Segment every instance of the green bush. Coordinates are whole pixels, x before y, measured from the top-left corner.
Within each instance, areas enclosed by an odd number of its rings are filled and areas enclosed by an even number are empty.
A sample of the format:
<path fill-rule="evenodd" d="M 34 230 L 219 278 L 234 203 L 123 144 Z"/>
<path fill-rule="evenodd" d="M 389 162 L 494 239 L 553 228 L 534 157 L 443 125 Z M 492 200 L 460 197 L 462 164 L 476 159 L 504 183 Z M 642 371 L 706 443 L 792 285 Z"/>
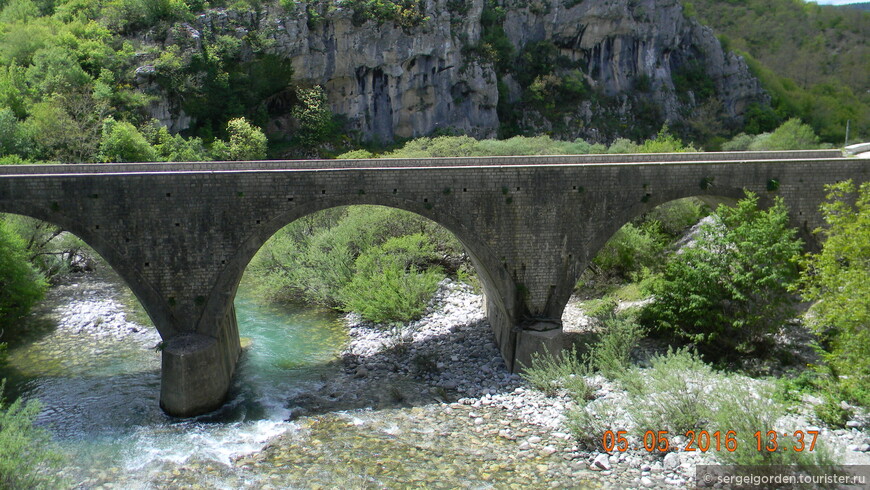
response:
<path fill-rule="evenodd" d="M 773 400 L 773 395 L 762 385 L 757 385 L 751 390 L 744 380 L 735 380 L 725 383 L 713 394 L 704 395 L 711 400 L 715 400 L 716 409 L 711 413 L 708 434 L 720 430 L 723 447 L 727 431 L 733 431 L 736 442 L 736 451 L 720 450 L 715 453 L 717 458 L 722 464 L 759 466 L 780 465 L 788 466 L 793 471 L 809 472 L 814 474 L 820 470 L 816 465 L 830 465 L 836 463 L 827 447 L 821 440 L 816 442 L 812 451 L 808 450 L 813 436 L 804 432 L 803 451 L 796 451 L 792 449 L 801 444 L 793 435 L 797 431 L 807 431 L 807 426 L 784 426 L 780 419 L 785 413 L 784 408 Z M 777 437 L 778 451 L 767 451 L 768 438 L 766 432 L 774 429 L 780 434 L 789 434 Z M 758 451 L 758 440 L 754 434 L 761 430 L 762 451 Z M 782 450 L 788 446 L 789 450 Z"/>
<path fill-rule="evenodd" d="M 33 425 L 40 408 L 38 401 L 25 403 L 19 399 L 8 405 L 3 397 L 5 382 L 0 382 L 0 489 L 47 489 L 58 488 L 65 483 L 55 475 L 61 464 L 62 458 L 52 447 L 50 436 L 45 430 Z"/>
<path fill-rule="evenodd" d="M 267 146 L 267 138 L 260 128 L 252 125 L 244 118 L 231 119 L 227 124 L 227 130 L 229 137 L 227 153 L 228 159 L 237 161 L 246 160 L 261 160 L 266 158 Z"/>
<path fill-rule="evenodd" d="M 701 227 L 695 244 L 670 257 L 660 278 L 651 282 L 649 288 L 656 299 L 643 312 L 644 321 L 648 324 L 674 333 L 696 343 L 710 355 L 725 357 L 736 352 L 753 352 L 769 333 L 775 332 L 786 320 L 794 315 L 794 299 L 787 290 L 797 277 L 796 259 L 802 244 L 795 236 L 796 231 L 788 227 L 788 215 L 782 200 L 778 198 L 768 210 L 758 210 L 756 195 L 747 192 L 747 197 L 739 201 L 734 208 L 720 206 L 714 214 L 716 221 Z"/>
<path fill-rule="evenodd" d="M 824 423 L 833 428 L 845 428 L 845 424 L 853 415 L 851 411 L 843 408 L 838 398 L 831 393 L 825 393 L 822 403 L 814 407 L 814 411 L 817 417 Z"/>
<path fill-rule="evenodd" d="M 574 400 L 582 401 L 590 397 L 592 390 L 586 382 L 584 377 L 589 374 L 588 361 L 577 354 L 576 346 L 556 354 L 546 351 L 542 353 L 532 353 L 531 366 L 524 366 L 521 375 L 531 386 L 549 396 L 553 396 L 563 389 L 568 390 Z"/>
<path fill-rule="evenodd" d="M 836 377 L 835 381 L 852 401 L 870 407 L 870 320 L 870 283 L 867 279 L 867 272 L 870 268 L 870 183 L 864 183 L 857 189 L 851 180 L 829 186 L 827 200 L 820 208 L 828 226 L 820 231 L 825 237 L 821 253 L 807 255 L 801 275 L 801 292 L 806 300 L 815 302 L 805 320 L 814 331 L 821 336 L 824 357 Z"/>
<path fill-rule="evenodd" d="M 663 126 L 658 133 L 656 137 L 646 140 L 635 150 L 640 153 L 664 153 L 687 152 L 696 152 L 698 150 L 691 146 L 685 144 L 678 138 L 670 133 L 667 126 Z"/>
<path fill-rule="evenodd" d="M 650 231 L 662 233 L 670 238 L 679 238 L 690 227 L 698 223 L 701 219 L 709 214 L 708 207 L 696 198 L 683 198 L 660 205 L 643 215 L 637 224 L 648 223 L 657 223 Z"/>
<path fill-rule="evenodd" d="M 574 437 L 579 443 L 589 449 L 601 450 L 602 445 L 602 439 L 605 432 L 609 430 L 613 431 L 618 430 L 616 413 L 622 408 L 613 402 L 599 400 L 595 402 L 572 409 L 566 413 L 566 424 Z"/>
<path fill-rule="evenodd" d="M 437 285 L 444 277 L 442 268 L 430 265 L 437 257 L 433 246 L 423 234 L 417 234 L 391 238 L 379 246 L 365 251 L 355 260 L 355 271 L 352 279 L 340 292 L 345 309 L 357 312 L 365 319 L 380 323 L 394 321 L 406 322 L 419 317 L 425 310 L 427 303 L 437 289 Z"/>
<path fill-rule="evenodd" d="M 714 374 L 709 366 L 702 362 L 697 355 L 686 349 L 674 351 L 669 350 L 667 354 L 655 356 L 651 361 L 651 368 L 646 370 L 636 368 L 622 377 L 622 383 L 628 392 L 631 400 L 629 408 L 632 418 L 636 422 L 638 434 L 642 436 L 646 430 L 667 430 L 672 434 L 683 434 L 688 430 L 703 428 L 710 416 L 711 406 L 710 399 L 713 395 L 705 390 Z"/>
<path fill-rule="evenodd" d="M 590 348 L 589 362 L 591 366 L 609 379 L 617 379 L 623 376 L 630 368 L 630 354 L 637 344 L 645 335 L 645 329 L 638 324 L 632 316 L 624 313 L 619 315 L 613 314 L 603 319 L 602 324 L 603 333 L 600 339 Z"/>
<path fill-rule="evenodd" d="M 355 277 L 357 258 L 393 238 L 422 233 L 427 237 L 427 248 L 431 245 L 442 256 L 460 256 L 462 248 L 453 235 L 433 222 L 414 214 L 391 208 L 376 206 L 352 206 L 326 210 L 301 218 L 280 230 L 261 249 L 251 262 L 246 280 L 251 283 L 259 296 L 270 301 L 297 300 L 334 307 L 345 305 L 340 291 Z"/>
<path fill-rule="evenodd" d="M 653 267 L 661 262 L 661 254 L 667 243 L 659 230 L 656 222 L 649 222 L 640 226 L 628 223 L 618 230 L 593 259 L 593 263 L 606 273 L 628 279 L 636 278 L 644 269 Z"/>
<path fill-rule="evenodd" d="M 798 118 L 792 118 L 782 124 L 772 132 L 755 135 L 748 135 L 742 132 L 721 146 L 724 151 L 760 151 L 816 149 L 821 147 L 820 140 L 809 125 L 802 123 Z"/>

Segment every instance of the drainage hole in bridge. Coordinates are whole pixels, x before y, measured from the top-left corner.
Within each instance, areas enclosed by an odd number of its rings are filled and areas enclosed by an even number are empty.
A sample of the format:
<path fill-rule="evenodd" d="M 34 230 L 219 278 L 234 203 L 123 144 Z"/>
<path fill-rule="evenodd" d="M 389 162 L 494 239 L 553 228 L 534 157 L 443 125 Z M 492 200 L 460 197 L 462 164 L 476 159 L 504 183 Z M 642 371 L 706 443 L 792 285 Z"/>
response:
<path fill-rule="evenodd" d="M 167 198 L 171 197 L 171 193 L 166 193 L 166 196 Z"/>
<path fill-rule="evenodd" d="M 176 222 L 175 225 L 176 227 L 180 227 L 180 223 L 178 222 Z"/>

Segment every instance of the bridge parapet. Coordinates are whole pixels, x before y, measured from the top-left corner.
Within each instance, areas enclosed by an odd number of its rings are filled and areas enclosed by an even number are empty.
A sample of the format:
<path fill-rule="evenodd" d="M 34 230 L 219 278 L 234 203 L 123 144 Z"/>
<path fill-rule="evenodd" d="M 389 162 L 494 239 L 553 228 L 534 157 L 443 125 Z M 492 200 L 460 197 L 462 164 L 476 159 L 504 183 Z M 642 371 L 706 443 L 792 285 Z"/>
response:
<path fill-rule="evenodd" d="M 0 166 L 0 174 L 21 174 L 32 175 L 44 173 L 115 173 L 168 172 L 187 171 L 191 172 L 265 170 L 308 169 L 423 167 L 561 165 L 665 163 L 745 161 L 780 160 L 786 161 L 834 159 L 843 157 L 841 150 L 799 150 L 795 151 L 718 152 L 700 152 L 641 154 L 600 154 L 578 155 L 476 157 L 399 159 L 388 158 L 376 159 L 332 160 L 279 160 L 257 161 L 150 163 L 33 165 Z"/>

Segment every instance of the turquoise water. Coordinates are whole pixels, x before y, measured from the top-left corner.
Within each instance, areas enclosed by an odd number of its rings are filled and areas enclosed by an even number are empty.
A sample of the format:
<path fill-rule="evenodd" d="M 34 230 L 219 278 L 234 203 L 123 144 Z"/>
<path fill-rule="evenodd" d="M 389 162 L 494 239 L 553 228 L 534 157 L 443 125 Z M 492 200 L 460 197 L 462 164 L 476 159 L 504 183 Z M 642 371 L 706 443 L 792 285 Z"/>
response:
<path fill-rule="evenodd" d="M 315 308 L 262 306 L 241 291 L 235 303 L 241 335 L 251 341 L 243 354 L 227 404 L 218 411 L 194 419 L 179 420 L 168 417 L 159 409 L 160 356 L 153 346 L 160 340 L 153 327 L 134 324 L 115 312 L 126 310 L 121 301 L 122 282 L 108 273 L 100 273 L 54 289 L 31 320 L 35 334 L 10 344 L 9 365 L 0 376 L 9 379 L 8 395 L 40 400 L 43 407 L 37 423 L 49 429 L 63 452 L 69 456 L 68 479 L 85 487 L 106 481 L 118 481 L 120 474 L 129 485 L 144 484 L 169 466 L 198 461 L 228 463 L 232 457 L 258 450 L 268 438 L 293 428 L 293 424 L 285 421 L 294 409 L 285 402 L 298 392 L 314 389 L 336 369 L 335 358 L 346 341 L 345 329 L 334 312 Z M 122 333 L 107 336 L 105 331 Z"/>

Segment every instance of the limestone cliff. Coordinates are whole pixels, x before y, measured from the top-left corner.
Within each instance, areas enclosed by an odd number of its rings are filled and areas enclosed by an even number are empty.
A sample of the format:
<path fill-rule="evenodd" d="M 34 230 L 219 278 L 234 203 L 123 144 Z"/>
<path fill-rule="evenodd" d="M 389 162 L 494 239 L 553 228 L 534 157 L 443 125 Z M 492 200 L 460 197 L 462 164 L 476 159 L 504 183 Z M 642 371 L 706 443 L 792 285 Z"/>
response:
<path fill-rule="evenodd" d="M 297 2 L 294 7 L 267 6 L 256 12 L 217 10 L 199 16 L 195 21 L 170 28 L 162 47 L 178 44 L 194 50 L 218 35 L 232 36 L 247 44 L 255 31 L 270 53 L 293 64 L 291 85 L 322 85 L 333 113 L 346 115 L 350 130 L 369 140 L 389 141 L 449 130 L 481 137 L 494 137 L 510 118 L 514 131 L 546 131 L 559 136 L 606 140 L 632 133 L 631 126 L 643 118 L 647 134 L 664 121 L 679 124 L 706 102 L 723 124 L 737 123 L 749 103 L 764 102 L 765 95 L 741 58 L 723 51 L 710 30 L 684 17 L 678 0 L 427 0 L 419 2 L 425 18 L 413 25 L 375 19 L 361 22 L 351 8 L 332 2 Z M 193 122 L 180 101 L 167 96 L 166 88 L 155 83 L 153 62 L 146 60 L 137 72 L 139 83 L 159 95 L 151 113 L 175 131 L 186 129 Z M 289 110 L 270 110 L 271 132 L 289 131 L 293 126 Z M 543 69 L 533 63 L 541 45 L 555 49 L 551 62 Z M 511 44 L 500 56 L 491 44 L 498 38 Z M 560 98 L 570 85 L 569 98 Z M 522 70 L 540 70 L 530 75 Z"/>

